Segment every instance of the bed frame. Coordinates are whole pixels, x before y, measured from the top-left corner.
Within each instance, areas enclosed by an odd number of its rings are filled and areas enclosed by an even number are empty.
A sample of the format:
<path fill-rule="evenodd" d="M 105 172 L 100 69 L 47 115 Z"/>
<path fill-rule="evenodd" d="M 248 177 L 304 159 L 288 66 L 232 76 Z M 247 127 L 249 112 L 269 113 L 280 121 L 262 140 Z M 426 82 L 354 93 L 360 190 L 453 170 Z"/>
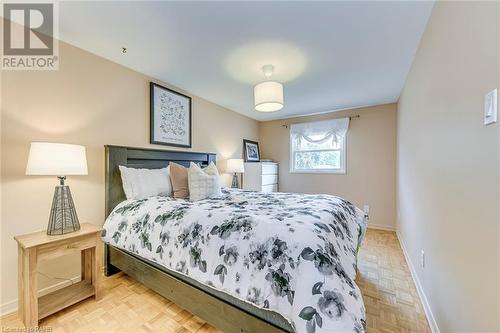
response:
<path fill-rule="evenodd" d="M 105 275 L 108 276 L 121 271 L 185 309 L 223 331 L 231 333 L 241 332 L 256 333 L 294 332 L 293 327 L 279 327 L 256 316 L 249 312 L 207 292 L 193 284 L 180 280 L 173 275 L 151 263 L 132 254 L 105 243 L 104 250 Z M 162 168 L 173 162 L 187 166 L 192 162 L 205 166 L 216 161 L 216 155 L 211 153 L 203 153 L 159 150 L 106 145 L 105 150 L 105 171 L 106 217 L 110 214 L 116 205 L 125 200 L 119 168 L 120 165 L 138 168 Z"/>

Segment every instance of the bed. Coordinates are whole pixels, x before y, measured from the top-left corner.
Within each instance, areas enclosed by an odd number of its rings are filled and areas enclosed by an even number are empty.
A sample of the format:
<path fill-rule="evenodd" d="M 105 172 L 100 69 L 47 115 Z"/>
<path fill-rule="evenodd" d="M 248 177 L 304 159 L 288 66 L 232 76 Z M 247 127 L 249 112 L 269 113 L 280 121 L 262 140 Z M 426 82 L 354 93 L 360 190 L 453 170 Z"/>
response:
<path fill-rule="evenodd" d="M 366 228 L 366 220 L 362 212 L 344 199 L 326 195 L 309 195 L 286 193 L 265 193 L 224 189 L 222 197 L 192 202 L 163 197 L 127 201 L 122 188 L 118 165 L 139 168 L 162 168 L 172 161 L 187 166 L 192 162 L 205 166 L 214 161 L 216 154 L 142 149 L 128 147 L 106 146 L 106 219 L 102 237 L 105 242 L 105 272 L 107 276 L 120 270 L 225 332 L 365 332 L 365 312 L 360 291 L 354 281 L 356 273 L 356 255 Z"/>

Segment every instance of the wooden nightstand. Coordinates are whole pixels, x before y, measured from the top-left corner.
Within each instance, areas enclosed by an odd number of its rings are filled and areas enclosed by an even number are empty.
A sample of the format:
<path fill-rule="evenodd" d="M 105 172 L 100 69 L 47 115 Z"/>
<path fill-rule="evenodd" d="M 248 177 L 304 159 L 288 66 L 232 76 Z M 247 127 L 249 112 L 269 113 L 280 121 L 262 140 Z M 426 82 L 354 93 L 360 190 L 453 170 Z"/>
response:
<path fill-rule="evenodd" d="M 72 233 L 54 236 L 49 236 L 44 232 L 38 232 L 14 237 L 18 244 L 18 282 L 19 316 L 24 323 L 26 327 L 37 327 L 39 320 L 95 294 L 96 301 L 101 297 L 101 290 L 100 283 L 102 275 L 103 246 L 100 236 L 101 227 L 86 223 L 81 225 L 81 230 Z M 37 263 L 42 259 L 53 258 L 70 253 L 75 251 L 81 252 L 81 281 L 41 297 L 38 297 L 37 288 Z"/>

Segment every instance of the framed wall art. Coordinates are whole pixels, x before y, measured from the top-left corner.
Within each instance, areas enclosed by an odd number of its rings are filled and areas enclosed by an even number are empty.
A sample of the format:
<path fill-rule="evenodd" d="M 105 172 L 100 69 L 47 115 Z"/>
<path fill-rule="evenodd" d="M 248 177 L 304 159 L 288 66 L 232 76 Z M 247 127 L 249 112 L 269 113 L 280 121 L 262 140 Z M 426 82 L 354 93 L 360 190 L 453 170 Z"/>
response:
<path fill-rule="evenodd" d="M 245 139 L 243 140 L 243 144 L 244 158 L 245 162 L 259 162 L 260 160 L 260 153 L 259 146 L 258 142 L 253 141 Z"/>
<path fill-rule="evenodd" d="M 150 81 L 150 142 L 153 144 L 158 144 L 181 147 L 192 148 L 192 124 L 191 97 L 185 95 L 162 86 Z"/>

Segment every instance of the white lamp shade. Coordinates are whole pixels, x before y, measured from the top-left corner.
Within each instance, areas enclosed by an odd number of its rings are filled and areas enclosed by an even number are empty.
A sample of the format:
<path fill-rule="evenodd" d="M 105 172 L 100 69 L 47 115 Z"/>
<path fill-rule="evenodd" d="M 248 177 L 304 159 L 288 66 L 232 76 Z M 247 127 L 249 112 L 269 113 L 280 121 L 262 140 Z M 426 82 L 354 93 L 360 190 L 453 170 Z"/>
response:
<path fill-rule="evenodd" d="M 227 159 L 226 172 L 231 173 L 244 173 L 244 164 L 243 159 L 229 159 L 228 161 Z"/>
<path fill-rule="evenodd" d="M 88 173 L 85 147 L 80 145 L 54 143 L 34 142 L 31 145 L 26 170 L 26 175 L 52 175 L 56 176 L 79 175 L 87 175 Z"/>
<path fill-rule="evenodd" d="M 267 81 L 256 85 L 254 88 L 254 94 L 255 110 L 262 112 L 270 112 L 277 111 L 283 108 L 283 103 L 284 99 L 283 94 L 283 86 L 281 83 L 273 81 Z"/>

